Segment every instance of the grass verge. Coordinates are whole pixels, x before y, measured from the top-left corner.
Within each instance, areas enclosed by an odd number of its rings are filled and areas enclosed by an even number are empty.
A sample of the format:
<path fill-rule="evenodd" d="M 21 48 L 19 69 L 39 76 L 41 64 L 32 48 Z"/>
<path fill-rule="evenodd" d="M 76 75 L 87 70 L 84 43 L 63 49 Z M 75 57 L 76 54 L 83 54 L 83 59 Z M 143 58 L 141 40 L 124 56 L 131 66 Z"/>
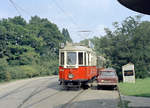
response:
<path fill-rule="evenodd" d="M 137 78 L 136 83 L 119 83 L 120 90 L 121 94 L 129 96 L 133 96 L 146 97 L 150 97 L 150 78 L 147 78 L 143 79 L 138 79 Z"/>

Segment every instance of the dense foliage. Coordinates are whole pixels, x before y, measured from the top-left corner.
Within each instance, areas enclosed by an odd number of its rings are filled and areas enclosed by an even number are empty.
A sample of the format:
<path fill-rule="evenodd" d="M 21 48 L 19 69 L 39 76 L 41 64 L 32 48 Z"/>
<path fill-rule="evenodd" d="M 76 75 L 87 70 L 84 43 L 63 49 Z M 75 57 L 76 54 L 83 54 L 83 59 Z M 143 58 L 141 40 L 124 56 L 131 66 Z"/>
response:
<path fill-rule="evenodd" d="M 10 80 L 11 79 L 33 77 L 37 76 L 46 75 L 57 74 L 58 72 L 58 59 L 59 45 L 60 43 L 64 43 L 67 41 L 72 41 L 70 37 L 69 33 L 67 29 L 63 29 L 62 33 L 61 33 L 56 25 L 52 23 L 47 19 L 41 18 L 37 16 L 32 17 L 29 21 L 28 24 L 22 17 L 18 16 L 17 17 L 5 19 L 0 20 L 0 81 Z"/>
<path fill-rule="evenodd" d="M 112 31 L 107 28 L 105 29 L 106 35 L 99 38 L 100 37 L 94 37 L 93 39 L 89 39 L 94 43 L 95 47 L 95 51 L 96 51 L 98 55 L 103 55 L 106 59 L 107 57 L 107 67 L 112 67 L 116 69 L 121 80 L 122 75 L 121 71 L 122 66 L 130 62 L 134 64 L 135 64 L 135 70 L 137 79 L 138 78 L 143 78 L 147 77 L 149 72 L 150 72 L 150 22 L 146 21 L 140 21 L 141 17 L 142 16 L 137 16 L 135 17 L 129 17 L 125 19 L 122 23 L 118 23 L 118 22 L 113 23 L 114 29 L 114 31 Z M 87 40 L 85 40 L 81 42 L 84 43 L 88 44 Z"/>

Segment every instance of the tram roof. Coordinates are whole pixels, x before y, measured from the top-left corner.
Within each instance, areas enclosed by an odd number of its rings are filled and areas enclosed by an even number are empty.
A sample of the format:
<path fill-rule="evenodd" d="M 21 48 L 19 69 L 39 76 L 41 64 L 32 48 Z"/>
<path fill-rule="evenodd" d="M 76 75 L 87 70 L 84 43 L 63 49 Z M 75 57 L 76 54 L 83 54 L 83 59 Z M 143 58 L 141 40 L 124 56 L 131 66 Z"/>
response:
<path fill-rule="evenodd" d="M 92 52 L 93 50 L 92 49 L 82 45 L 78 45 L 68 44 L 70 45 L 66 45 L 63 49 L 59 49 L 62 51 L 87 51 Z"/>

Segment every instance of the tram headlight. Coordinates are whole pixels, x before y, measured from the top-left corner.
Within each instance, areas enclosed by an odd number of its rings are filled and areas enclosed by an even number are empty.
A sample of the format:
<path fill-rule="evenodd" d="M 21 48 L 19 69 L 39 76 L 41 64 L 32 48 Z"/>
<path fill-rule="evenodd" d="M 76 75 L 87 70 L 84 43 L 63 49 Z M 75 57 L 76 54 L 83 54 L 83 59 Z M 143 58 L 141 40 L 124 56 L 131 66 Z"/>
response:
<path fill-rule="evenodd" d="M 104 82 L 104 80 L 101 80 L 101 82 Z"/>
<path fill-rule="evenodd" d="M 73 74 L 69 74 L 68 77 L 69 78 L 71 79 L 75 76 Z"/>

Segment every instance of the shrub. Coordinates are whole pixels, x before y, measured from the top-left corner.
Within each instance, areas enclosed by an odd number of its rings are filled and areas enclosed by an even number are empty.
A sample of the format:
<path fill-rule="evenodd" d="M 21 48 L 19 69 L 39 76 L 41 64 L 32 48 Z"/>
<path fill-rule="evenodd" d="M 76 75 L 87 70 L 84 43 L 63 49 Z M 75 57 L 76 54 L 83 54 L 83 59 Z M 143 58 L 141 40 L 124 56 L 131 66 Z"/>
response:
<path fill-rule="evenodd" d="M 39 67 L 40 73 L 42 76 L 45 75 L 57 75 L 58 73 L 58 68 L 59 64 L 58 63 L 58 59 L 57 58 L 55 59 L 46 59 L 48 60 L 41 59 L 39 65 L 38 63 Z"/>
<path fill-rule="evenodd" d="M 5 58 L 1 59 L 0 60 L 0 81 L 7 81 L 11 80 L 11 76 L 8 70 L 8 66 L 9 67 Z"/>
<path fill-rule="evenodd" d="M 40 75 L 39 70 L 33 65 L 26 65 L 22 66 L 14 66 L 9 68 L 9 70 L 13 79 L 19 79 L 26 78 L 30 78 L 35 77 Z"/>

